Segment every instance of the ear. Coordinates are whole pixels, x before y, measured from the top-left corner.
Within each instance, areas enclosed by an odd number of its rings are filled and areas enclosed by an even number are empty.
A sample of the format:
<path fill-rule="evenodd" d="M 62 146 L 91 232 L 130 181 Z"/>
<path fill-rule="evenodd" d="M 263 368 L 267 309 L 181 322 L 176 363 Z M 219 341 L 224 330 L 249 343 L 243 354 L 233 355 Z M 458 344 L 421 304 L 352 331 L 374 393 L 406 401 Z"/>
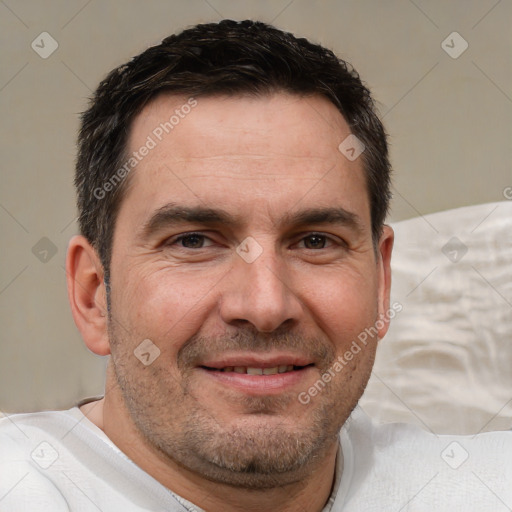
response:
<path fill-rule="evenodd" d="M 110 347 L 108 337 L 106 294 L 104 279 L 104 270 L 96 251 L 84 236 L 76 236 L 71 239 L 68 248 L 66 262 L 66 268 L 68 295 L 74 320 L 87 347 L 94 353 L 100 355 L 110 355 Z"/>
<path fill-rule="evenodd" d="M 390 319 L 390 301 L 391 279 L 391 257 L 394 240 L 394 234 L 393 230 L 389 225 L 384 225 L 378 245 L 377 264 L 378 286 L 378 318 L 376 324 L 378 328 L 378 338 L 382 339 L 388 331 Z"/>

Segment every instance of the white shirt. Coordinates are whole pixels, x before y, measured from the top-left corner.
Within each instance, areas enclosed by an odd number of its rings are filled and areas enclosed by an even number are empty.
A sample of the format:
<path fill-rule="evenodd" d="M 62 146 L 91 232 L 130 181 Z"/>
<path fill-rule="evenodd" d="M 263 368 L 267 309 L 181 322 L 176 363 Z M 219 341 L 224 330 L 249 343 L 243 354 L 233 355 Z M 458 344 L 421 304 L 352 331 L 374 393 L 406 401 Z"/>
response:
<path fill-rule="evenodd" d="M 341 431 L 335 483 L 329 502 L 322 512 L 433 512 L 496 512 L 510 510 L 512 506 L 512 432 L 495 432 L 469 436 L 437 436 L 412 425 L 400 424 L 375 425 L 358 406 Z M 0 512 L 99 512 L 164 512 L 202 512 L 200 508 L 174 494 L 137 466 L 116 447 L 102 431 L 91 422 L 76 407 L 69 410 L 12 415 L 0 420 Z"/>

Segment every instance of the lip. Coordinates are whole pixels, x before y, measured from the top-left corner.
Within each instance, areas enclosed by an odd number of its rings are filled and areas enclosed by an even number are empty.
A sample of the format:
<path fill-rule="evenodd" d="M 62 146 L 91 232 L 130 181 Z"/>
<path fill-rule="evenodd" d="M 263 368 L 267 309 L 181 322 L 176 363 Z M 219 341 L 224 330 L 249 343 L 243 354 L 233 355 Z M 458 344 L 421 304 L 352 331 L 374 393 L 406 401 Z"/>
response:
<path fill-rule="evenodd" d="M 306 366 L 311 365 L 315 362 L 304 356 L 288 353 L 262 354 L 251 353 L 237 354 L 224 354 L 221 358 L 209 360 L 201 362 L 200 366 L 205 367 L 219 369 L 232 366 L 262 368 L 270 368 L 278 366 Z"/>
<path fill-rule="evenodd" d="M 315 371 L 315 366 L 311 360 L 303 356 L 288 354 L 228 354 L 218 359 L 206 361 L 196 368 L 201 374 L 211 382 L 251 396 L 268 396 L 277 395 L 287 391 L 291 391 L 295 388 L 304 388 L 311 378 L 311 374 Z M 238 373 L 231 371 L 218 371 L 218 369 L 230 367 L 272 368 L 285 365 L 290 366 L 301 367 L 288 372 L 269 375 L 253 375 Z"/>

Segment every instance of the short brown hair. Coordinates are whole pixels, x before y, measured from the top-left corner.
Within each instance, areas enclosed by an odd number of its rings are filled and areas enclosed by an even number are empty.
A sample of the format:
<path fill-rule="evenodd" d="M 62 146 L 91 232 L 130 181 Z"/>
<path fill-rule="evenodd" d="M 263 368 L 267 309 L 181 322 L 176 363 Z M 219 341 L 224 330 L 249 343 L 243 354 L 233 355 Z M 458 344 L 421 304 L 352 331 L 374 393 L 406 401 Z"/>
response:
<path fill-rule="evenodd" d="M 385 130 L 377 115 L 370 91 L 364 86 L 355 70 L 328 49 L 260 22 L 224 20 L 218 23 L 201 24 L 164 39 L 161 44 L 148 49 L 127 63 L 113 70 L 99 85 L 86 112 L 82 114 L 75 182 L 78 194 L 79 225 L 81 232 L 95 248 L 108 275 L 115 223 L 126 186 L 125 178 L 99 197 L 98 190 L 106 191 L 105 184 L 115 179 L 127 156 L 127 144 L 131 125 L 135 117 L 151 99 L 163 91 L 187 96 L 254 94 L 261 95 L 280 91 L 301 95 L 317 94 L 325 97 L 337 107 L 350 127 L 351 131 L 366 147 L 362 155 L 370 202 L 373 240 L 378 240 L 389 207 L 390 195 L 390 168 Z"/>

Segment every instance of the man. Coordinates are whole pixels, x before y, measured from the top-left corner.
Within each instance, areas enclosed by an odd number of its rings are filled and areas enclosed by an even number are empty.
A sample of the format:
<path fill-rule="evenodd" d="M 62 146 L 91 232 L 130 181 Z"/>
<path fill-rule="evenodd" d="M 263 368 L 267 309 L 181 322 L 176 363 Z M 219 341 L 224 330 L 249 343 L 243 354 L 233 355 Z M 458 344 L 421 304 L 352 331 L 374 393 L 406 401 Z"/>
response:
<path fill-rule="evenodd" d="M 490 433 L 470 438 L 437 437 L 410 425 L 375 426 L 356 406 L 369 378 L 378 341 L 385 335 L 393 307 L 389 304 L 392 229 L 384 224 L 389 202 L 389 165 L 385 132 L 374 110 L 372 99 L 356 72 L 325 49 L 261 23 L 225 21 L 198 26 L 168 38 L 117 69 L 102 82 L 82 120 L 76 178 L 81 234 L 70 241 L 67 260 L 68 290 L 74 319 L 88 348 L 96 354 L 110 355 L 104 396 L 67 411 L 17 415 L 1 422 L 0 510 L 205 511 L 211 512 L 272 511 L 505 510 L 512 505 L 512 433 Z M 447 446 L 455 458 L 469 458 L 456 471 L 439 456 Z M 361 332 L 371 334 L 352 351 Z"/>

